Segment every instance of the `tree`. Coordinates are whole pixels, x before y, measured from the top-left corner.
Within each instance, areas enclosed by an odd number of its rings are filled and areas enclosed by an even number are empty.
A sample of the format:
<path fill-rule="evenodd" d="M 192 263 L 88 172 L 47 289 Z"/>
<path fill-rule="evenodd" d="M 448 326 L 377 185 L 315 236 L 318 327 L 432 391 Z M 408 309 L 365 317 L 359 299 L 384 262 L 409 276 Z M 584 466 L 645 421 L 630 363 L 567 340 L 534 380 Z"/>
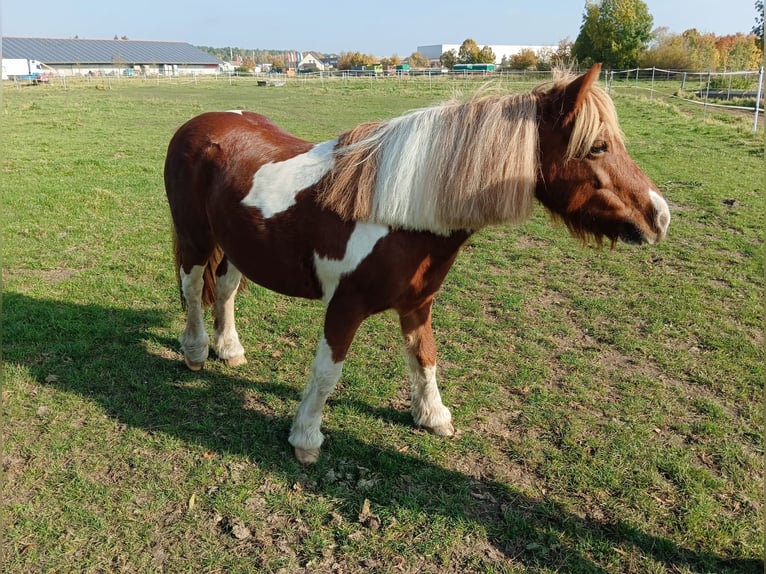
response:
<path fill-rule="evenodd" d="M 567 36 L 564 39 L 560 40 L 557 48 L 551 58 L 551 62 L 552 66 L 559 66 L 565 68 L 569 67 L 572 62 L 572 51 L 573 43 Z"/>
<path fill-rule="evenodd" d="M 719 67 L 725 71 L 736 71 L 757 69 L 760 63 L 761 57 L 761 53 L 756 36 L 739 33 L 735 35 L 728 35 L 715 38 L 715 45 L 718 56 Z"/>
<path fill-rule="evenodd" d="M 538 59 L 537 56 L 533 50 L 526 48 L 519 52 L 510 56 L 507 61 L 508 68 L 514 70 L 532 70 L 536 68 L 538 63 Z"/>
<path fill-rule="evenodd" d="M 357 51 L 353 52 L 341 52 L 338 59 L 338 70 L 348 70 L 355 67 L 372 65 L 377 64 L 377 58 L 374 56 L 369 54 L 365 55 Z"/>
<path fill-rule="evenodd" d="M 714 71 L 718 69 L 719 55 L 715 45 L 715 35 L 711 33 L 705 34 L 701 34 L 697 29 L 688 29 L 682 35 L 687 42 L 690 58 L 690 65 L 691 69 L 699 71 Z"/>
<path fill-rule="evenodd" d="M 441 63 L 442 67 L 452 70 L 454 66 L 457 62 L 457 55 L 456 50 L 452 49 L 445 52 L 441 55 Z"/>
<path fill-rule="evenodd" d="M 646 4 L 641 0 L 587 0 L 580 32 L 573 46 L 572 53 L 581 63 L 587 65 L 600 61 L 608 68 L 624 68 L 636 65 L 652 36 L 651 34 L 653 19 Z"/>
<path fill-rule="evenodd" d="M 460 46 L 457 56 L 458 63 L 464 63 L 468 64 L 473 63 L 477 63 L 480 51 L 477 43 L 473 39 L 467 38 Z"/>
<path fill-rule="evenodd" d="M 479 52 L 477 58 L 476 63 L 481 63 L 494 64 L 496 60 L 496 56 L 490 46 L 486 45 Z"/>
<path fill-rule="evenodd" d="M 542 47 L 535 53 L 536 59 L 536 69 L 539 71 L 550 71 L 555 63 L 555 52 L 552 48 L 546 47 Z"/>
<path fill-rule="evenodd" d="M 649 67 L 653 66 L 666 69 L 682 70 L 691 68 L 691 56 L 689 46 L 684 36 L 671 33 L 667 27 L 659 27 L 653 31 L 653 39 L 648 49 L 642 56 L 638 63 L 643 67 Z"/>
<path fill-rule="evenodd" d="M 755 3 L 756 13 L 755 24 L 753 27 L 751 32 L 757 37 L 761 50 L 764 51 L 764 5 L 763 0 L 756 0 Z"/>
<path fill-rule="evenodd" d="M 415 51 L 409 56 L 408 61 L 409 65 L 413 68 L 427 68 L 431 65 L 429 59 L 419 52 Z"/>

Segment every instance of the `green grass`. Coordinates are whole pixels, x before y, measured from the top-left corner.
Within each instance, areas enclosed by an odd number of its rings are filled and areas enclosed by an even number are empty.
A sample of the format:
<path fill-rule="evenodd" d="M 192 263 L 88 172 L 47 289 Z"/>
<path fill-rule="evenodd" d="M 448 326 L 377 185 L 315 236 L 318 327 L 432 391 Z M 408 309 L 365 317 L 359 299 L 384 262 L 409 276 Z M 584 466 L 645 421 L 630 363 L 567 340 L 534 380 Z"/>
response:
<path fill-rule="evenodd" d="M 3 565 L 7 572 L 323 572 L 740 572 L 762 572 L 763 474 L 763 138 L 751 135 L 748 120 L 701 119 L 671 105 L 620 96 L 616 102 L 632 156 L 667 195 L 673 215 L 668 241 L 655 247 L 600 250 L 580 246 L 540 210 L 523 226 L 486 229 L 470 240 L 438 296 L 434 314 L 443 395 L 460 433 L 449 441 L 414 430 L 408 413 L 407 386 L 396 319 L 389 315 L 374 317 L 362 326 L 325 415 L 326 446 L 316 467 L 303 468 L 295 462 L 285 438 L 319 338 L 322 305 L 280 296 L 256 287 L 238 299 L 238 325 L 250 363 L 234 370 L 214 361 L 195 374 L 181 366 L 177 340 L 183 320 L 171 262 L 169 220 L 160 174 L 168 140 L 181 122 L 205 110 L 245 108 L 264 113 L 301 137 L 322 141 L 364 120 L 387 118 L 474 87 L 466 82 L 293 82 L 281 88 L 259 88 L 251 83 L 115 82 L 95 82 L 4 91 L 1 188 L 3 216 Z"/>

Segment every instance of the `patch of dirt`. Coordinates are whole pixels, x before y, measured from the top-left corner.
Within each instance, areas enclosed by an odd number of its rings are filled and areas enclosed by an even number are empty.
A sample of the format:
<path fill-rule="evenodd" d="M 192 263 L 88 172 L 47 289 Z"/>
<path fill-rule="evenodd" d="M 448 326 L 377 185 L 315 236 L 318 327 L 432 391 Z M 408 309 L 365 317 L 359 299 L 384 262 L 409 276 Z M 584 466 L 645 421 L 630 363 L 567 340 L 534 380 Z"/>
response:
<path fill-rule="evenodd" d="M 57 283 L 69 279 L 79 272 L 79 270 L 68 268 L 56 268 L 58 269 L 43 270 L 21 269 L 10 269 L 5 271 L 5 277 L 8 279 L 19 279 L 32 278 L 47 283 Z"/>

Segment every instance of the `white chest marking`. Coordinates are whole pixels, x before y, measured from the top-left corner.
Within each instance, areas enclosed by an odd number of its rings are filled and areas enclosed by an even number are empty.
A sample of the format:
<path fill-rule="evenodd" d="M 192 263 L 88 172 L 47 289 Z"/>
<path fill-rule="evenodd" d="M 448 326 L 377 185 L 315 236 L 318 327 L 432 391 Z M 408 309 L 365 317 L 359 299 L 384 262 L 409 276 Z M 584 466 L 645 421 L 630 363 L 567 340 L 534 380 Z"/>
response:
<path fill-rule="evenodd" d="M 316 183 L 332 168 L 334 161 L 333 150 L 338 140 L 331 140 L 317 145 L 307 152 L 281 162 L 265 164 L 254 174 L 252 186 L 248 194 L 242 199 L 242 205 L 258 208 L 266 219 L 270 218 L 290 208 L 295 202 L 296 194 Z"/>
<path fill-rule="evenodd" d="M 315 267 L 317 276 L 322 286 L 324 303 L 328 304 L 332 298 L 341 278 L 354 271 L 365 258 L 371 253 L 377 242 L 389 233 L 388 227 L 375 224 L 363 223 L 357 223 L 348 241 L 343 259 L 339 260 L 321 257 L 315 253 L 314 258 Z"/>

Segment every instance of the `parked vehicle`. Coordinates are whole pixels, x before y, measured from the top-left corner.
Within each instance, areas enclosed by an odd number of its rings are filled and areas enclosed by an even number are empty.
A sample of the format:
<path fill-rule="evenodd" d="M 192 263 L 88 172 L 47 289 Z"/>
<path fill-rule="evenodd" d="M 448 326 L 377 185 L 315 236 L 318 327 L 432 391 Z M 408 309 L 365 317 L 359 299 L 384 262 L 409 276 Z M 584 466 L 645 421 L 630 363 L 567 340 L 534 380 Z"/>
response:
<path fill-rule="evenodd" d="M 36 60 L 26 59 L 16 59 L 2 58 L 2 80 L 7 80 L 28 81 L 35 84 L 48 81 L 42 63 Z"/>

